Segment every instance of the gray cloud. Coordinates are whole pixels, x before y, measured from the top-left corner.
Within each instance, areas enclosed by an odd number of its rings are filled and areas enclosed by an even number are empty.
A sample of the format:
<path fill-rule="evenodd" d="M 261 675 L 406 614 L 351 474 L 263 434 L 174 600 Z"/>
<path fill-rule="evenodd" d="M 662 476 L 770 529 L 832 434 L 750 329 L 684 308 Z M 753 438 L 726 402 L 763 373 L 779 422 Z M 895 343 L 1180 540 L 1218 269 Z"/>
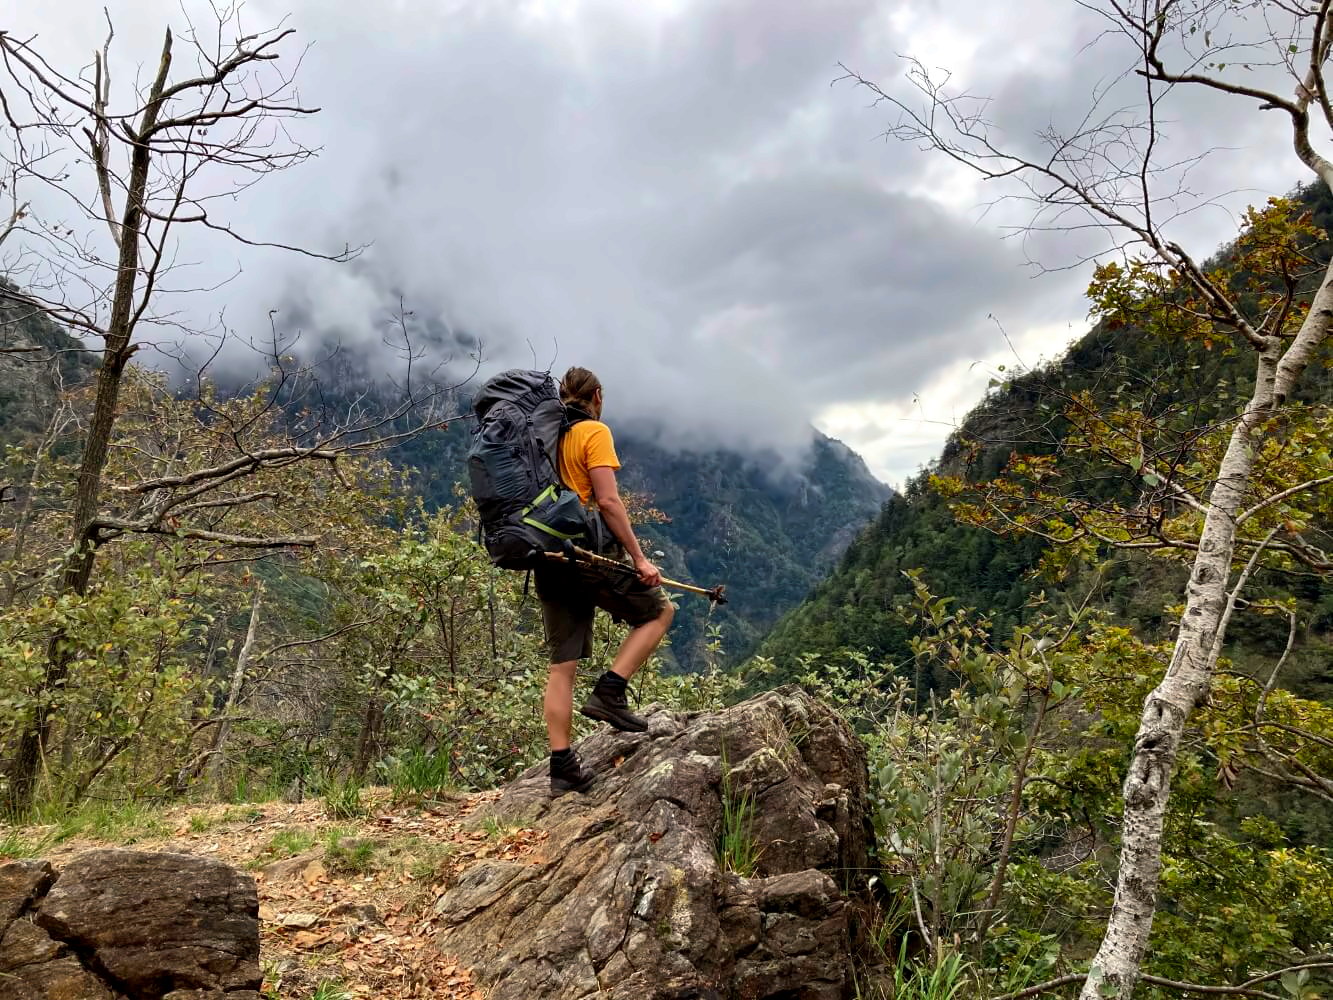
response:
<path fill-rule="evenodd" d="M 462 345 L 479 340 L 488 365 L 587 363 L 608 382 L 608 411 L 663 430 L 683 445 L 794 449 L 807 439 L 809 422 L 830 405 L 901 402 L 964 362 L 994 353 L 999 337 L 989 313 L 1015 331 L 1079 317 L 1085 272 L 1030 279 L 1021 244 L 999 240 L 999 226 L 1022 219 L 1016 206 L 980 212 L 989 197 L 908 145 L 872 141 L 888 119 L 860 90 L 832 83 L 840 60 L 900 92 L 898 51 L 939 43 L 945 51 L 916 51 L 934 64 L 961 58 L 970 90 L 997 95 L 996 124 L 1025 143 L 1046 121 L 1076 116 L 1090 87 L 1122 70 L 1126 53 L 1105 43 L 1080 52 L 1098 29 L 1076 4 L 1045 0 L 1009 5 L 891 0 L 678 0 L 630 4 L 621 1 L 459 0 L 445 4 L 359 4 L 343 0 L 256 0 L 245 9 L 251 25 L 288 21 L 312 45 L 300 69 L 302 96 L 325 109 L 298 134 L 324 149 L 319 160 L 252 190 L 232 210 L 236 223 L 253 235 L 326 247 L 369 241 L 364 256 L 342 268 L 187 236 L 185 252 L 215 273 L 244 270 L 222 293 L 193 300 L 200 315 L 225 306 L 229 323 L 242 331 L 263 330 L 271 307 L 314 334 L 374 348 L 399 296 L 421 321 Z M 1261 114 L 1241 114 L 1218 136 L 1216 101 L 1187 97 L 1171 134 L 1182 147 L 1201 141 L 1245 147 L 1198 178 L 1201 188 L 1285 187 L 1297 173 L 1289 156 L 1253 157 L 1282 130 Z M 130 65 L 152 62 L 161 24 L 181 17 L 173 0 L 119 0 L 111 6 Z M 73 56 L 101 41 L 91 2 L 25 10 L 19 16 Z M 897 478 L 920 462 L 919 441 L 894 458 L 891 430 L 868 420 L 849 440 L 878 454 L 877 470 Z M 1216 213 L 1192 217 L 1185 234 L 1210 246 L 1233 225 Z M 1025 248 L 1057 263 L 1083 247 L 1067 240 L 1039 237 Z"/>

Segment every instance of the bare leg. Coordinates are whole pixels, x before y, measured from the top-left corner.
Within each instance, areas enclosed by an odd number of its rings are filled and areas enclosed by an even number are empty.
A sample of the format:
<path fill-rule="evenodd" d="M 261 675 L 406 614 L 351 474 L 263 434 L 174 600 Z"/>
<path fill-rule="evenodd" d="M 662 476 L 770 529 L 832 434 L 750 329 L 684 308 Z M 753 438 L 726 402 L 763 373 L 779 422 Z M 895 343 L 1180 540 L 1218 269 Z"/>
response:
<path fill-rule="evenodd" d="M 544 714 L 551 751 L 566 750 L 571 744 L 571 725 L 573 689 L 577 660 L 550 664 L 544 700 Z"/>
<path fill-rule="evenodd" d="M 615 657 L 610 670 L 628 681 L 646 661 L 664 637 L 674 617 L 674 606 L 668 601 L 659 617 L 635 628 L 627 635 Z"/>

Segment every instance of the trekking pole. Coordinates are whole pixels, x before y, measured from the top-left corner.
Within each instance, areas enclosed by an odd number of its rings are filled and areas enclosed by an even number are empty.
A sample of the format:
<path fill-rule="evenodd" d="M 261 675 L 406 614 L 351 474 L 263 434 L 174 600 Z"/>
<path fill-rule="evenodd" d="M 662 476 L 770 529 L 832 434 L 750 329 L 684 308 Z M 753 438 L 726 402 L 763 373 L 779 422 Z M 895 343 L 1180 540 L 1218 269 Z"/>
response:
<path fill-rule="evenodd" d="M 571 546 L 576 557 L 572 558 L 563 553 L 546 552 L 548 558 L 565 561 L 586 561 L 636 575 L 637 571 L 630 565 L 621 561 L 597 554 L 577 546 Z M 663 576 L 661 580 L 662 585 L 706 597 L 712 604 L 721 605 L 726 604 L 725 586 L 720 584 L 710 589 L 674 580 Z"/>

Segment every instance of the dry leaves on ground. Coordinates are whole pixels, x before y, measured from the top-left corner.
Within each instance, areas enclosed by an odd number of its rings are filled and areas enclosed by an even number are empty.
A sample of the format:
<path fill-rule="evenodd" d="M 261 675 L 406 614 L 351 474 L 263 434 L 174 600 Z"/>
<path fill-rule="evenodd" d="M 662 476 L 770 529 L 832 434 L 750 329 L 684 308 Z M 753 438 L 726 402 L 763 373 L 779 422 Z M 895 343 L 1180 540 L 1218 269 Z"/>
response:
<path fill-rule="evenodd" d="M 477 859 L 536 860 L 546 833 L 531 829 L 469 826 L 468 819 L 498 795 L 491 791 L 423 805 L 392 805 L 385 793 L 369 793 L 370 815 L 360 820 L 329 821 L 322 802 L 181 808 L 165 814 L 172 836 L 136 842 L 135 849 L 201 854 L 253 871 L 260 896 L 261 950 L 266 996 L 296 1000 L 312 997 L 320 983 L 337 982 L 351 997 L 381 1000 L 485 1000 L 467 969 L 434 948 L 436 900 Z M 43 853 L 53 860 L 107 844 L 84 839 L 64 843 Z"/>

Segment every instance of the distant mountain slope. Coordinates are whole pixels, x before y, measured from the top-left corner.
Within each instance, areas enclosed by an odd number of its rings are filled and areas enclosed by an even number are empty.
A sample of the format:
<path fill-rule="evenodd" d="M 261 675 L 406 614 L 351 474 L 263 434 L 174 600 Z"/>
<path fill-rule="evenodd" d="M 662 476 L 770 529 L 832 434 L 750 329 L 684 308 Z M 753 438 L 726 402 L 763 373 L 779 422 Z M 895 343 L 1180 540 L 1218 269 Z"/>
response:
<path fill-rule="evenodd" d="M 62 385 L 73 386 L 90 376 L 95 369 L 94 355 L 82 350 L 82 344 L 39 311 L 0 297 L 0 438 L 9 442 L 19 435 L 40 430 L 54 394 L 58 376 Z M 54 370 L 47 360 L 57 354 L 60 362 Z M 0 277 L 0 284 L 10 288 L 15 287 Z"/>
<path fill-rule="evenodd" d="M 672 635 L 673 649 L 696 654 L 710 621 L 722 626 L 725 651 L 730 656 L 745 652 L 828 571 L 854 537 L 874 518 L 891 491 L 871 475 L 862 459 L 843 444 L 816 432 L 810 452 L 800 469 L 788 468 L 772 457 L 749 456 L 733 451 L 671 451 L 630 431 L 617 431 L 617 448 L 624 466 L 621 478 L 624 487 L 646 495 L 671 521 L 644 527 L 641 534 L 664 555 L 659 561 L 666 574 L 709 586 L 725 583 L 731 602 L 710 614 L 702 598 L 683 597 Z M 420 436 L 399 450 L 400 460 L 416 469 L 418 487 L 430 507 L 456 502 L 456 485 L 465 480 L 466 421 L 459 421 L 447 431 Z"/>
<path fill-rule="evenodd" d="M 800 471 L 784 469 L 781 465 L 727 451 L 673 453 L 631 435 L 622 436 L 623 480 L 628 488 L 651 495 L 654 504 L 671 518 L 669 523 L 646 526 L 642 533 L 667 555 L 662 561 L 667 571 L 707 585 L 726 583 L 732 602 L 714 613 L 714 620 L 723 627 L 723 644 L 730 655 L 748 651 L 788 609 L 797 604 L 834 564 L 848 544 L 875 515 L 892 491 L 871 476 L 862 459 L 840 442 L 818 434 Z M 702 637 L 706 622 L 702 600 L 684 601 L 672 639 L 677 648 L 689 648 Z"/>
<path fill-rule="evenodd" d="M 920 568 L 933 591 L 991 615 L 999 636 L 1031 614 L 1025 604 L 1037 591 L 1078 604 L 1092 581 L 1078 578 L 1061 589 L 1030 578 L 1043 547 L 1035 538 L 1004 538 L 955 521 L 945 501 L 928 488 L 924 474 L 886 504 L 874 524 L 848 548 L 835 570 L 775 626 L 758 650 L 788 670 L 801 654 L 853 648 L 899 664 L 909 660 L 909 629 L 895 611 L 912 593 L 902 571 Z M 980 482 L 996 477 L 1014 450 L 1035 454 L 1052 452 L 1066 431 L 1062 401 L 1081 391 L 1103 405 L 1126 385 L 1148 385 L 1146 409 L 1175 408 L 1198 428 L 1223 417 L 1235 398 L 1248 396 L 1255 375 L 1251 357 L 1197 344 L 1162 340 L 1129 328 L 1113 330 L 1098 325 L 1052 364 L 1020 376 L 993 392 L 967 416 L 931 470 Z M 1099 584 L 1095 604 L 1126 624 L 1153 635 L 1168 625 L 1166 606 L 1179 600 L 1186 567 L 1146 556 L 1121 556 Z M 1291 687 L 1310 697 L 1333 699 L 1333 678 L 1327 668 L 1333 636 L 1333 587 L 1313 577 L 1296 586 L 1312 625 L 1283 673 Z M 1232 627 L 1230 655 L 1271 659 L 1280 653 L 1286 632 L 1247 615 Z M 1333 196 L 1321 185 L 1300 191 L 1297 197 L 1326 231 L 1333 227 Z M 1306 401 L 1333 402 L 1333 390 L 1325 364 L 1312 365 L 1297 394 Z M 1141 487 L 1133 475 L 1121 482 L 1099 477 L 1078 485 L 1106 496 Z M 1325 261 L 1333 252 L 1327 242 L 1318 251 Z"/>

